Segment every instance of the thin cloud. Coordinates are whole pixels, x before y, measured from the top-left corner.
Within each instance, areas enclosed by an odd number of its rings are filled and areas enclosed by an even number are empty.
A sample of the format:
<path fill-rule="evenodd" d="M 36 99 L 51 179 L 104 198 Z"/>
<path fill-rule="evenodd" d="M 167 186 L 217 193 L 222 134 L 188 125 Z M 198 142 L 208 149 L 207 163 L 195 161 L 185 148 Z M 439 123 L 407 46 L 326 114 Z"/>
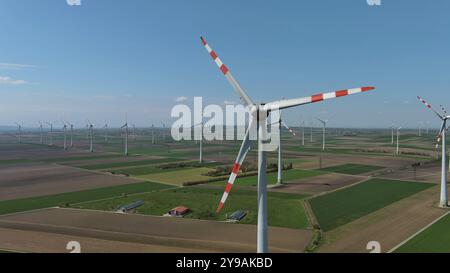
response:
<path fill-rule="evenodd" d="M 0 76 L 0 84 L 17 85 L 22 85 L 27 83 L 26 81 L 18 79 L 12 79 L 11 77 L 5 76 Z"/>
<path fill-rule="evenodd" d="M 0 62 L 0 69 L 15 70 L 32 69 L 37 67 L 38 66 L 26 64 L 7 63 Z"/>

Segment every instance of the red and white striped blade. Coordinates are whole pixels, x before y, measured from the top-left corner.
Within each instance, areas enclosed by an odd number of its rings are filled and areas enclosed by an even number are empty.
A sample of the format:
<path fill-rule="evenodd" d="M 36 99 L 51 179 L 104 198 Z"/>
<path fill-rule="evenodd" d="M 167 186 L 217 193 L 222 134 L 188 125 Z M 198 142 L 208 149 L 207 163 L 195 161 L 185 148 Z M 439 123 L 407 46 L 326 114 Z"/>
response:
<path fill-rule="evenodd" d="M 281 124 L 294 136 L 296 136 L 296 133 L 282 121 L 281 120 Z"/>
<path fill-rule="evenodd" d="M 232 75 L 228 68 L 227 67 L 220 59 L 215 52 L 211 48 L 203 37 L 201 37 L 201 40 L 206 49 L 210 55 L 221 71 L 235 90 L 246 105 L 255 105 L 248 95 L 244 91 L 239 84 Z"/>
<path fill-rule="evenodd" d="M 270 111 L 270 109 L 283 109 L 296 106 L 313 103 L 320 102 L 324 100 L 332 99 L 341 97 L 361 93 L 376 89 L 373 87 L 368 87 L 364 87 L 349 89 L 342 90 L 326 93 L 321 93 L 307 97 L 298 98 L 285 100 L 276 101 L 268 103 L 265 106 L 266 110 Z"/>
<path fill-rule="evenodd" d="M 229 179 L 223 194 L 218 207 L 216 211 L 216 213 L 220 213 L 226 201 L 229 194 L 238 174 L 242 164 L 247 154 L 251 147 L 251 142 L 249 136 L 250 130 L 252 124 L 250 124 L 249 128 L 248 128 L 244 139 L 241 145 L 240 150 L 237 157 L 232 169 Z"/>
<path fill-rule="evenodd" d="M 444 117 L 439 113 L 425 100 L 419 96 L 416 97 L 424 104 L 424 105 L 435 113 L 440 119 L 444 119 Z"/>

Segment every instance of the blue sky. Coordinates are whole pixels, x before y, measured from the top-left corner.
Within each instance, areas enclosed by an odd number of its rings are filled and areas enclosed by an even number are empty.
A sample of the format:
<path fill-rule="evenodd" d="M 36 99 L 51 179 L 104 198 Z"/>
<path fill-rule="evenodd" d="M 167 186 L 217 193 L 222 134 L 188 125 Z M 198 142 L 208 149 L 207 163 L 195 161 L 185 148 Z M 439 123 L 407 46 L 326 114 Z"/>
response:
<path fill-rule="evenodd" d="M 170 111 L 177 97 L 187 97 L 190 102 L 193 96 L 203 96 L 205 102 L 221 104 L 225 101 L 240 101 L 210 58 L 198 38 L 203 35 L 252 98 L 260 102 L 311 95 L 320 91 L 329 91 L 369 85 L 377 86 L 376 92 L 288 110 L 284 113 L 285 120 L 292 125 L 297 125 L 300 119 L 310 120 L 316 116 L 330 119 L 330 126 L 365 127 L 388 127 L 393 121 L 405 127 L 417 127 L 419 121 L 430 121 L 433 126 L 438 127 L 437 119 L 416 101 L 416 95 L 422 95 L 438 106 L 441 102 L 450 108 L 450 15 L 450 2 L 446 0 L 425 1 L 421 0 L 382 0 L 382 5 L 377 7 L 367 5 L 366 0 L 338 1 L 333 0 L 287 1 L 237 1 L 215 1 L 81 0 L 83 5 L 76 7 L 68 6 L 65 0 L 2 0 L 0 4 L 0 23 L 3 33 L 0 38 L 0 125 L 11 125 L 20 120 L 27 126 L 36 126 L 38 119 L 57 121 L 64 119 L 83 125 L 87 118 L 99 124 L 106 120 L 116 126 L 122 122 L 125 111 L 136 125 L 171 123 Z"/>

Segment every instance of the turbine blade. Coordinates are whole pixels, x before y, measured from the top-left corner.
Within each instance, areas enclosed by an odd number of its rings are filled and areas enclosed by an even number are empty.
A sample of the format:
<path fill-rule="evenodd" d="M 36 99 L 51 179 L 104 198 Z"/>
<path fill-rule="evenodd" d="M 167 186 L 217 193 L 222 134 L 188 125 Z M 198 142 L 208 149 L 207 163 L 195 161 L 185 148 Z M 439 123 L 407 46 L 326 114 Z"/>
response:
<path fill-rule="evenodd" d="M 336 91 L 327 93 L 322 93 L 314 95 L 307 97 L 298 98 L 285 100 L 281 100 L 268 103 L 265 106 L 266 110 L 271 111 L 269 110 L 273 108 L 278 109 L 283 109 L 301 105 L 319 102 L 326 100 L 355 94 L 369 91 L 375 89 L 375 87 L 362 87 L 358 88 L 350 89 Z"/>
<path fill-rule="evenodd" d="M 296 136 L 296 133 L 282 121 L 281 124 L 294 136 Z"/>
<path fill-rule="evenodd" d="M 248 129 L 247 130 L 245 137 L 241 145 L 240 150 L 233 166 L 232 172 L 230 175 L 228 182 L 221 199 L 218 207 L 216 211 L 217 215 L 221 211 L 235 181 L 241 166 L 247 154 L 251 147 L 251 144 L 249 136 L 250 132 L 250 128 L 252 128 L 252 124 L 250 124 Z"/>
<path fill-rule="evenodd" d="M 222 62 L 215 52 L 212 50 L 203 37 L 201 37 L 201 40 L 206 49 L 210 55 L 221 71 L 235 90 L 246 105 L 255 105 L 254 103 L 241 87 L 239 84 L 232 75 L 228 68 Z"/>
<path fill-rule="evenodd" d="M 416 97 L 424 104 L 424 105 L 435 113 L 440 119 L 444 119 L 443 115 L 442 115 L 435 110 L 429 103 L 419 96 Z"/>

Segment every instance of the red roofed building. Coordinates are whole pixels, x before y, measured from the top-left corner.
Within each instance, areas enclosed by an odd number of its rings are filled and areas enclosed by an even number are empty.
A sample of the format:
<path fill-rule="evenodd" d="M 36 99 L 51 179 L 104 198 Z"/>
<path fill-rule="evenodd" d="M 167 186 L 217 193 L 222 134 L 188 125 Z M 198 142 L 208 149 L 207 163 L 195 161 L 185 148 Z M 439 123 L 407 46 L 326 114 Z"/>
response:
<path fill-rule="evenodd" d="M 190 212 L 190 209 L 186 207 L 182 206 L 178 206 L 170 210 L 168 213 L 170 216 L 181 217 L 185 216 L 186 214 Z"/>

